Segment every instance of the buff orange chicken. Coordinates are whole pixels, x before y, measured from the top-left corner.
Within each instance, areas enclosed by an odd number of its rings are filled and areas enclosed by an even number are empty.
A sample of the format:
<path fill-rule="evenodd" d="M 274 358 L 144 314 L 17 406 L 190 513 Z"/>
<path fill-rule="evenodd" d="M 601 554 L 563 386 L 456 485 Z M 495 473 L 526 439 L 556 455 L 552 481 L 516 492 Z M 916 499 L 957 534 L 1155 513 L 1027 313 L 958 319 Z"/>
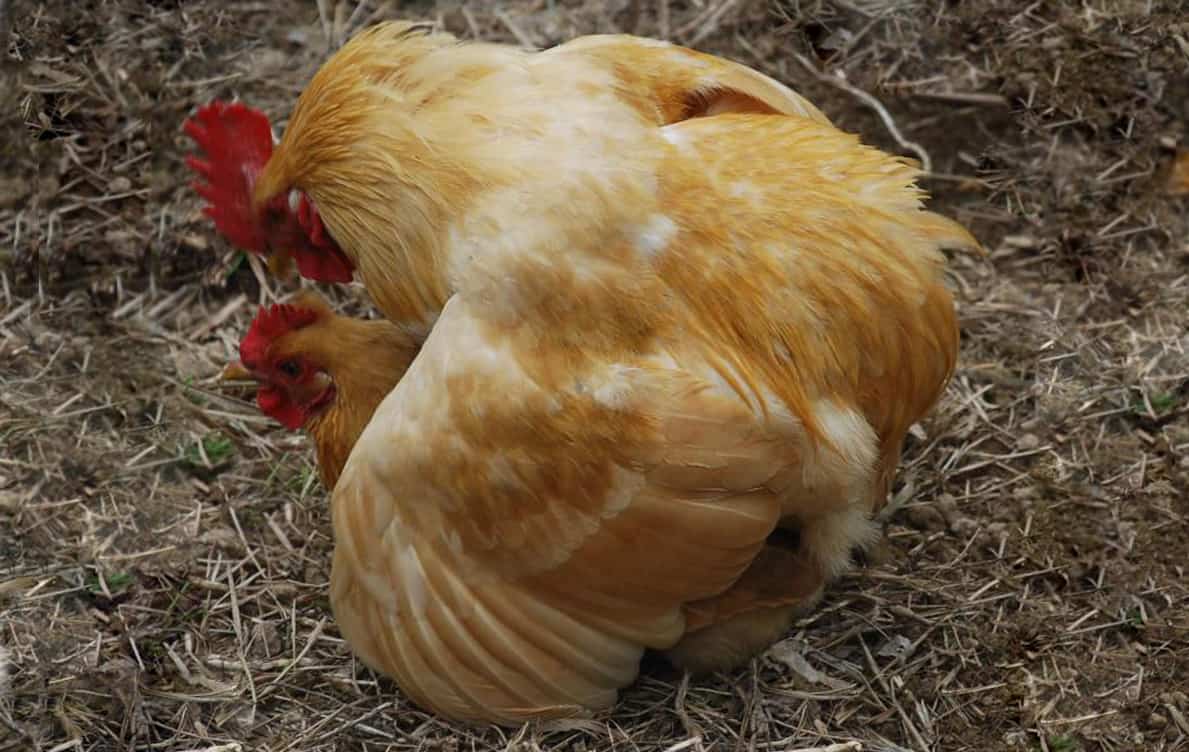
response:
<path fill-rule="evenodd" d="M 240 345 L 240 358 L 228 364 L 220 375 L 222 381 L 255 381 L 257 403 L 263 412 L 291 430 L 304 429 L 313 440 L 319 474 L 325 488 L 331 492 L 355 443 L 377 407 L 407 369 L 416 352 L 408 337 L 388 321 L 364 321 L 335 314 L 323 298 L 305 289 L 283 303 L 260 309 Z M 739 579 L 727 591 L 706 601 L 686 605 L 685 638 L 667 656 L 677 665 L 707 671 L 739 651 L 735 631 L 753 632 L 773 623 L 782 632 L 783 618 L 748 618 L 754 612 L 780 613 L 772 607 L 793 607 L 809 592 L 797 588 L 815 584 L 804 573 L 787 537 L 773 536 Z M 741 623 L 732 629 L 721 626 L 737 618 Z M 697 633 L 717 626 L 705 636 Z"/>
<path fill-rule="evenodd" d="M 936 403 L 955 366 L 959 334 L 941 250 L 978 247 L 966 229 L 924 208 L 916 168 L 841 131 L 795 93 L 752 70 L 670 45 L 628 37 L 588 37 L 542 52 L 470 42 L 398 23 L 380 25 L 357 36 L 327 61 L 304 90 L 277 145 L 263 116 L 241 105 L 209 105 L 188 126 L 206 154 L 193 162 L 217 226 L 235 242 L 254 251 L 292 254 L 302 275 L 324 281 L 361 280 L 380 311 L 422 348 L 361 433 L 333 490 L 335 545 L 331 600 L 342 634 L 365 663 L 393 677 L 416 702 L 449 718 L 505 723 L 607 709 L 635 675 L 644 649 L 661 649 L 692 669 L 730 668 L 775 640 L 873 534 L 872 513 L 885 499 L 906 431 Z M 794 535 L 794 548 L 768 544 L 779 530 Z"/>
<path fill-rule="evenodd" d="M 418 351 L 409 337 L 389 321 L 356 319 L 336 314 L 322 297 L 305 289 L 283 303 L 260 309 L 240 344 L 240 358 L 228 364 L 219 377 L 223 380 L 249 380 L 257 383 L 256 401 L 261 411 L 291 430 L 304 429 L 313 441 L 320 478 L 327 489 L 332 490 L 355 443 L 385 395 L 397 384 Z"/>

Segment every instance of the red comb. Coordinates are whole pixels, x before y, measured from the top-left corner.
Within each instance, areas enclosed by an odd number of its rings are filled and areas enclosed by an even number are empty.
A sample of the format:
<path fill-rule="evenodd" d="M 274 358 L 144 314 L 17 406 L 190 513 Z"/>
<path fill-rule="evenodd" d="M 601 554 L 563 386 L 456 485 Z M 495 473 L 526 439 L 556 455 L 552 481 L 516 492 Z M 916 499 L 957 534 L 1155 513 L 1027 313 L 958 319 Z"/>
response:
<path fill-rule="evenodd" d="M 265 359 L 268 348 L 276 339 L 290 332 L 306 326 L 318 319 L 319 313 L 313 309 L 286 304 L 274 304 L 266 310 L 262 305 L 240 345 L 240 360 L 249 369 L 257 368 Z"/>
<path fill-rule="evenodd" d="M 198 110 L 195 116 L 184 121 L 183 129 L 197 143 L 205 158 L 191 156 L 186 158 L 186 164 L 206 180 L 193 182 L 193 187 L 208 203 L 203 212 L 214 221 L 217 229 L 237 247 L 261 253 L 267 249 L 264 230 L 252 209 L 252 194 L 256 179 L 272 154 L 273 142 L 271 124 L 264 114 L 239 102 L 229 104 L 216 100 Z"/>

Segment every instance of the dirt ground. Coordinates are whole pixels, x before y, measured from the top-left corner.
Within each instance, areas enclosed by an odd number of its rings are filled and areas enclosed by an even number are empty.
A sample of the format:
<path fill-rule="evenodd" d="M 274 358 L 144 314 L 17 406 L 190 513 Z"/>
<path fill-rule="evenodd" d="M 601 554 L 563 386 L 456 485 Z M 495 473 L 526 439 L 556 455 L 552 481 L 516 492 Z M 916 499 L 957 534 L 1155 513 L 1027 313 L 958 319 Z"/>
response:
<path fill-rule="evenodd" d="M 1165 190 L 1177 147 L 1189 140 L 1189 16 L 1179 0 L 957 1 L 550 0 L 467 3 L 343 4 L 322 20 L 314 1 L 11 0 L 12 29 L 0 73 L 0 750 L 298 750 L 470 749 L 781 750 L 856 742 L 837 750 L 1189 750 L 1189 500 L 1189 201 Z M 809 96 L 840 126 L 894 152 L 927 157 L 933 206 L 969 225 L 990 255 L 951 259 L 964 332 L 961 366 L 942 404 L 910 442 L 884 553 L 833 588 L 821 608 L 746 671 L 691 682 L 651 664 L 609 717 L 507 732 L 456 727 L 423 714 L 350 658 L 327 608 L 330 522 L 307 442 L 258 415 L 247 394 L 213 384 L 262 296 L 273 293 L 202 217 L 181 160 L 188 149 L 180 121 L 209 98 L 239 96 L 282 122 L 311 72 L 351 30 L 381 17 L 430 17 L 458 34 L 548 46 L 582 33 L 618 30 L 668 38 L 759 67 Z M 345 310 L 368 310 L 357 287 L 335 293 Z"/>

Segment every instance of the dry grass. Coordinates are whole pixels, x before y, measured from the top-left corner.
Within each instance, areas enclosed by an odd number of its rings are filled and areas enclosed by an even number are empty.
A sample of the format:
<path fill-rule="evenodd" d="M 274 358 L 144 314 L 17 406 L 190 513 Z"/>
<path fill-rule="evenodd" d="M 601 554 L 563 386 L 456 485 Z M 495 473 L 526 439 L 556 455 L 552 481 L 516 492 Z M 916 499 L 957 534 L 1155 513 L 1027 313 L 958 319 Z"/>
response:
<path fill-rule="evenodd" d="M 330 43 L 392 8 L 254 2 L 20 1 L 6 58 L 0 55 L 0 596 L 0 750 L 638 749 L 643 750 L 1104 750 L 1189 748 L 1189 587 L 1186 582 L 1189 456 L 1189 206 L 1163 191 L 1189 116 L 1189 28 L 1175 1 L 1085 3 L 735 0 L 406 4 L 400 15 L 432 17 L 460 34 L 549 45 L 581 33 L 620 30 L 669 38 L 735 57 L 786 80 L 869 141 L 928 160 L 936 206 L 968 223 L 992 251 L 988 260 L 953 259 L 964 329 L 963 364 L 943 404 L 909 447 L 885 555 L 839 584 L 818 612 L 745 672 L 689 683 L 651 664 L 611 717 L 514 733 L 458 728 L 426 716 L 350 658 L 326 608 L 330 524 L 304 439 L 279 431 L 238 394 L 216 390 L 211 382 L 267 288 L 202 220 L 181 164 L 180 120 L 209 97 L 238 95 L 281 119 Z M 344 290 L 341 305 L 363 312 L 358 290 Z"/>

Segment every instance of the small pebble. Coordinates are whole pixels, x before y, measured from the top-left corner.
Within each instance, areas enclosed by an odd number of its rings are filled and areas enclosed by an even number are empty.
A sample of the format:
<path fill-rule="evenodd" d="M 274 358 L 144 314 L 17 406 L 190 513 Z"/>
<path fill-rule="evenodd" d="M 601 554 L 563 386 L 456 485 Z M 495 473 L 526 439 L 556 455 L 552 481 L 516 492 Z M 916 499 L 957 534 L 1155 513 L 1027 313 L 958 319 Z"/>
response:
<path fill-rule="evenodd" d="M 910 525 L 917 529 L 931 531 L 943 529 L 946 525 L 946 521 L 942 513 L 935 507 L 931 505 L 913 506 L 906 510 L 906 516 Z"/>
<path fill-rule="evenodd" d="M 952 526 L 954 521 L 958 518 L 957 503 L 955 498 L 950 494 L 943 494 L 934 502 L 937 508 L 944 518 L 948 526 Z"/>
<path fill-rule="evenodd" d="M 967 536 L 972 535 L 979 527 L 979 523 L 971 517 L 963 516 L 956 519 L 950 524 L 954 532 L 960 535 Z"/>

